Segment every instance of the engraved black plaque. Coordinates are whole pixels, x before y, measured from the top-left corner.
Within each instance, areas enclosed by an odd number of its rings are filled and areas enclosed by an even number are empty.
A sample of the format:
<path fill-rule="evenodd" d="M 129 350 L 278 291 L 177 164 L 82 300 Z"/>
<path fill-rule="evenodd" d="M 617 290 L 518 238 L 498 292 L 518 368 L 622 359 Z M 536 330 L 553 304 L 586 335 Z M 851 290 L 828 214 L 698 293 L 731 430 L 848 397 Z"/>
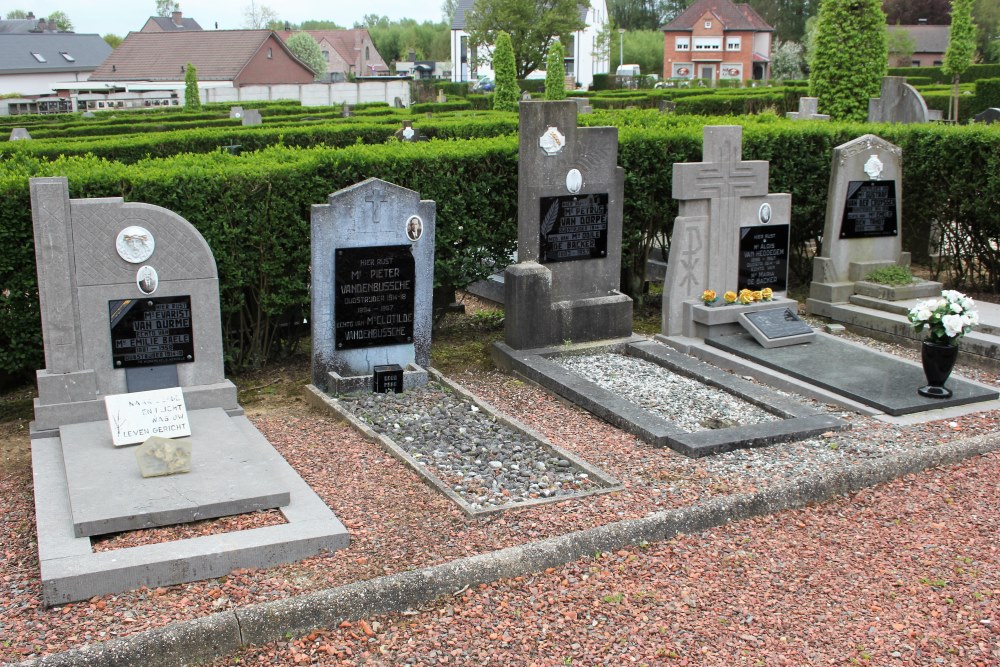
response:
<path fill-rule="evenodd" d="M 374 391 L 377 393 L 402 393 L 403 389 L 403 379 L 404 375 L 402 367 L 397 364 L 390 364 L 388 365 L 378 365 L 374 366 Z"/>
<path fill-rule="evenodd" d="M 409 245 L 394 246 L 346 248 L 336 250 L 335 271 L 335 342 L 338 350 L 413 343 L 415 276 L 415 262 Z"/>
<path fill-rule="evenodd" d="M 872 181 L 849 181 L 840 234 L 841 239 L 894 236 L 898 235 L 897 206 L 895 184 L 895 180 L 876 180 Z"/>
<path fill-rule="evenodd" d="M 789 224 L 740 227 L 740 234 L 738 268 L 738 289 L 760 290 L 770 288 L 775 291 L 785 291 L 787 287 L 787 276 L 789 237 Z"/>
<path fill-rule="evenodd" d="M 608 193 L 546 197 L 540 197 L 540 263 L 549 263 L 606 257 L 608 241 Z"/>
<path fill-rule="evenodd" d="M 115 368 L 129 368 L 194 362 L 193 328 L 190 296 L 147 298 L 109 301 L 110 326 L 112 350 L 112 362 Z"/>
<path fill-rule="evenodd" d="M 790 308 L 777 308 L 747 313 L 746 316 L 760 332 L 769 339 L 776 339 L 794 336 L 812 334 L 814 330 L 804 322 Z"/>

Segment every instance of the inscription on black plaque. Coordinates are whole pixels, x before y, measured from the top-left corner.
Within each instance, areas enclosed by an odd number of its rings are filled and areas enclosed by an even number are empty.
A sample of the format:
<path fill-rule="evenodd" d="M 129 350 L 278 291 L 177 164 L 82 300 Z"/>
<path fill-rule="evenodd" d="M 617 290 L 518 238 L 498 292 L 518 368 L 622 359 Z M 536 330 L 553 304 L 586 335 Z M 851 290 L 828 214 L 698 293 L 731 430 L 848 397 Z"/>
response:
<path fill-rule="evenodd" d="M 402 393 L 404 373 L 402 367 L 397 364 L 391 364 L 387 365 L 378 365 L 374 366 L 373 371 L 374 391 L 377 393 Z"/>
<path fill-rule="evenodd" d="M 169 297 L 117 300 L 109 301 L 110 326 L 112 350 L 112 362 L 115 368 L 129 368 L 194 362 L 193 332 L 190 296 Z"/>
<path fill-rule="evenodd" d="M 770 288 L 775 291 L 785 291 L 787 287 L 787 274 L 789 239 L 789 225 L 768 225 L 741 227 L 740 232 L 738 267 L 738 289 L 760 290 Z"/>
<path fill-rule="evenodd" d="M 540 263 L 571 261 L 606 257 L 608 241 L 608 193 L 568 196 L 540 197 Z"/>
<path fill-rule="evenodd" d="M 415 262 L 409 245 L 337 249 L 335 264 L 335 339 L 337 349 L 350 349 L 413 343 L 415 279 Z"/>
<path fill-rule="evenodd" d="M 872 181 L 849 181 L 840 234 L 840 238 L 856 238 L 896 236 L 898 232 L 897 205 L 894 180 L 876 180 Z"/>
<path fill-rule="evenodd" d="M 812 334 L 812 328 L 804 322 L 790 308 L 777 308 L 747 313 L 746 316 L 760 332 L 769 339 L 773 339 Z"/>

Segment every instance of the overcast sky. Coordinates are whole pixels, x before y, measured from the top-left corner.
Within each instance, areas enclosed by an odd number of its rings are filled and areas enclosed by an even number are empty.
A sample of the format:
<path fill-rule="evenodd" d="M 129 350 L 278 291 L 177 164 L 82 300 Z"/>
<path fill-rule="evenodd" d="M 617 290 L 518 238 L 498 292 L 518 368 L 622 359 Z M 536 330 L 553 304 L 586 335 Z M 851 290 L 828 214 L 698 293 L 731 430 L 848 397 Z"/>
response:
<path fill-rule="evenodd" d="M 98 0 L 1 0 L 0 11 L 4 16 L 13 8 L 33 12 L 36 17 L 44 17 L 55 10 L 61 10 L 71 19 L 76 33 L 116 34 L 123 37 L 130 31 L 138 31 L 149 17 L 154 14 L 156 5 L 154 0 L 124 0 L 116 2 L 106 2 Z M 281 20 L 297 23 L 307 20 L 331 20 L 349 29 L 367 14 L 385 15 L 392 19 L 410 18 L 420 21 L 440 21 L 442 16 L 440 0 L 333 0 L 327 3 L 303 0 L 257 0 L 258 7 L 262 4 L 275 10 Z M 194 18 L 205 30 L 214 28 L 217 22 L 219 29 L 236 29 L 244 27 L 246 10 L 250 4 L 249 0 L 179 0 L 180 9 L 185 17 Z"/>

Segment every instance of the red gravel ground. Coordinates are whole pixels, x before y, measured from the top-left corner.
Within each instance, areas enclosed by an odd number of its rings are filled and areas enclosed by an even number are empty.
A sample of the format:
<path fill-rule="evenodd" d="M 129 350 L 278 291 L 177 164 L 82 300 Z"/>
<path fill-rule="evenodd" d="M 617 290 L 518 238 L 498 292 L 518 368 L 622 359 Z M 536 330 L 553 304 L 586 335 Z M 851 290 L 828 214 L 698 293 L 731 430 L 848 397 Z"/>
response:
<path fill-rule="evenodd" d="M 666 664 L 851 664 L 938 664 L 997 665 L 1000 594 L 997 513 L 1000 502 L 1000 461 L 994 456 L 884 487 L 816 509 L 791 513 L 577 563 L 541 576 L 466 592 L 416 616 L 376 620 L 242 656 L 246 663 L 360 664 L 366 651 L 374 664 L 512 664 Z M 684 505 L 715 495 L 756 490 L 779 477 L 717 466 L 653 448 L 532 386 L 495 372 L 456 376 L 456 381 L 623 482 L 625 490 L 471 520 L 408 469 L 343 424 L 298 402 L 249 413 L 255 424 L 351 530 L 351 548 L 268 570 L 242 570 L 218 579 L 102 597 L 49 609 L 41 606 L 30 467 L 25 455 L 4 456 L 0 481 L 0 661 L 15 661 L 129 634 L 218 611 L 417 568 Z M 1000 430 L 1000 414 L 992 412 L 912 427 L 893 426 L 854 416 L 855 431 L 830 436 L 828 449 L 848 452 L 859 443 L 927 445 Z M 224 526 L 247 527 L 238 522 L 209 522 L 184 529 L 201 535 Z M 115 537 L 117 545 L 138 543 L 151 537 L 141 532 Z M 171 539 L 170 529 L 155 538 Z"/>

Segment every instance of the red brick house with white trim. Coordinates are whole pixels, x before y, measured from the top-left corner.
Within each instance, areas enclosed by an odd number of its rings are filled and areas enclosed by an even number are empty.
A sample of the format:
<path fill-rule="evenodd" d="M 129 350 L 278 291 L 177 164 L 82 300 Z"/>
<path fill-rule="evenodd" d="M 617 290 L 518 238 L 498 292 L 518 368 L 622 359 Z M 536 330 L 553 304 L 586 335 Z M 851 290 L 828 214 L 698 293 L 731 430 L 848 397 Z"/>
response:
<path fill-rule="evenodd" d="M 662 29 L 664 33 L 664 77 L 668 79 L 703 79 L 714 83 L 720 80 L 738 81 L 765 80 L 769 78 L 769 68 L 773 29 L 747 4 L 735 4 L 729 0 L 697 0 Z"/>

